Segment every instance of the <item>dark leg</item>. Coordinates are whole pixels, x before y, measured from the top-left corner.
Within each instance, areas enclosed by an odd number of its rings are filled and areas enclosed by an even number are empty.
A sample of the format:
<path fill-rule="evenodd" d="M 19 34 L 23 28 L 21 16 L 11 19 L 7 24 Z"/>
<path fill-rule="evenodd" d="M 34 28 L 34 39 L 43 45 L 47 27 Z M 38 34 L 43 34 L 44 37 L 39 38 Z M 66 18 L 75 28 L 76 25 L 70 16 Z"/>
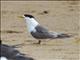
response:
<path fill-rule="evenodd" d="M 41 40 L 39 40 L 38 43 L 39 45 L 41 42 Z"/>
<path fill-rule="evenodd" d="M 39 41 L 36 43 L 32 43 L 35 44 L 41 44 L 41 40 L 37 40 Z"/>

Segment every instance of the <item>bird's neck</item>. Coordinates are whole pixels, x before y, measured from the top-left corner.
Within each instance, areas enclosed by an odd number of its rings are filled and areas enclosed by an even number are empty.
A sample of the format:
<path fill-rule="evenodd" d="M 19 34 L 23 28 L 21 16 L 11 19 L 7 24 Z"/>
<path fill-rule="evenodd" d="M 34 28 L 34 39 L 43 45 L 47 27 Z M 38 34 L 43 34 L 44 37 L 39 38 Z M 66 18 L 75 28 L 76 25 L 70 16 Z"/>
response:
<path fill-rule="evenodd" d="M 36 32 L 35 27 L 40 24 L 33 18 L 25 18 L 27 25 L 29 32 L 33 31 Z"/>

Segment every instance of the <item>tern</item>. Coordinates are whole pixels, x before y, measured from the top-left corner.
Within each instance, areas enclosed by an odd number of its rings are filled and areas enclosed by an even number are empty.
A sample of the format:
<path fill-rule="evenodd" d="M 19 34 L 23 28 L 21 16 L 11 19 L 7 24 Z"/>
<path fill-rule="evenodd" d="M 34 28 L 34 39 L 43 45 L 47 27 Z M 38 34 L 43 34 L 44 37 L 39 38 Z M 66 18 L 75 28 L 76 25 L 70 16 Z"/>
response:
<path fill-rule="evenodd" d="M 38 39 L 38 43 L 36 44 L 41 44 L 41 39 L 50 39 L 63 38 L 69 38 L 70 36 L 70 35 L 63 33 L 51 32 L 47 29 L 37 22 L 35 17 L 29 14 L 23 14 L 25 15 L 21 16 L 22 19 L 23 17 L 25 21 L 28 28 L 28 30 L 33 37 L 37 39 Z"/>

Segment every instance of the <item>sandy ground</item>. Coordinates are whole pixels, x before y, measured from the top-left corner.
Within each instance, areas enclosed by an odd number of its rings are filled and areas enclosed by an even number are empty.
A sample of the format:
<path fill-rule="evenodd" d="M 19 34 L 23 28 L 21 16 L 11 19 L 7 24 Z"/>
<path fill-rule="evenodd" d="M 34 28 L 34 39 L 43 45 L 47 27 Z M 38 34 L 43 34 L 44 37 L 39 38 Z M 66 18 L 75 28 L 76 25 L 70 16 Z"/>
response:
<path fill-rule="evenodd" d="M 79 25 L 79 16 L 80 8 L 79 10 L 80 6 L 80 1 L 68 1 L 70 2 L 66 1 L 65 2 L 63 1 L 53 1 L 49 2 L 41 1 L 43 2 L 39 1 L 35 1 L 31 2 L 27 1 L 4 1 L 2 2 L 1 3 L 1 40 L 2 40 L 4 44 L 13 45 L 18 45 L 18 48 L 15 49 L 17 49 L 23 53 L 27 55 L 25 56 L 30 56 L 34 58 L 36 60 L 80 60 L 79 57 L 80 57 L 79 50 L 80 52 L 79 48 L 80 42 L 80 37 L 79 32 L 80 34 Z M 74 35 L 72 36 L 74 37 L 63 39 L 55 39 L 51 40 L 43 41 L 41 45 L 32 44 L 33 42 L 37 42 L 37 40 L 32 37 L 27 30 L 25 21 L 22 19 L 17 16 L 19 16 L 24 15 L 22 14 L 26 14 L 24 13 L 31 14 L 36 17 L 37 21 L 41 24 L 47 28 L 51 31 L 62 32 L 70 34 Z M 47 11 L 47 13 L 44 13 L 44 11 Z"/>

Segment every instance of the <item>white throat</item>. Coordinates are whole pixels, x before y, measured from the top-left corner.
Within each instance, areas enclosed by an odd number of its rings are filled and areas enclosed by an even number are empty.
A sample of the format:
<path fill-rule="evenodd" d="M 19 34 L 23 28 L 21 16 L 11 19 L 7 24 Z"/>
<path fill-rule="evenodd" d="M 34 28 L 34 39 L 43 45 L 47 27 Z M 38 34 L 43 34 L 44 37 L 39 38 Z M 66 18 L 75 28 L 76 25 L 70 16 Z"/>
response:
<path fill-rule="evenodd" d="M 35 27 L 40 24 L 33 18 L 25 17 L 25 18 L 27 25 L 29 32 L 34 31 L 32 32 L 36 32 Z"/>

